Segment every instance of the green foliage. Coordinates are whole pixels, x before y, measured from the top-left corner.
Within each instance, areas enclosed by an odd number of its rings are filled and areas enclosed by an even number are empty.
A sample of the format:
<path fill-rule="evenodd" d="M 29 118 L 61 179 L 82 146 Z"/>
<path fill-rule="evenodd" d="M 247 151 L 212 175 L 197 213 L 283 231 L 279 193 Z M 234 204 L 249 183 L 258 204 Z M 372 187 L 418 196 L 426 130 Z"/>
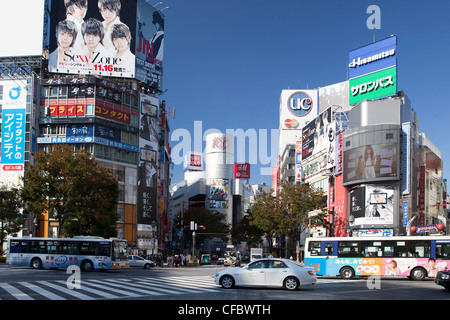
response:
<path fill-rule="evenodd" d="M 292 184 L 284 182 L 281 187 L 281 191 L 276 198 L 270 193 L 264 193 L 258 194 L 255 198 L 255 202 L 252 206 L 252 213 L 253 219 L 252 224 L 263 230 L 269 235 L 286 235 L 295 240 L 299 239 L 301 233 L 307 228 L 309 224 L 316 225 L 327 226 L 327 222 L 325 221 L 324 217 L 327 212 L 324 209 L 323 192 L 314 188 L 307 184 Z M 319 212 L 314 216 L 308 216 L 313 211 Z"/>
<path fill-rule="evenodd" d="M 23 217 L 21 213 L 22 203 L 20 197 L 19 190 L 15 188 L 8 189 L 7 187 L 3 186 L 0 189 L 0 256 L 1 254 L 1 249 L 8 235 L 16 235 L 22 228 L 24 221 Z"/>
<path fill-rule="evenodd" d="M 92 155 L 81 149 L 75 153 L 70 146 L 58 145 L 52 148 L 50 152 L 41 151 L 35 155 L 36 164 L 25 171 L 24 178 L 24 186 L 21 191 L 22 198 L 28 211 L 35 214 L 42 213 L 46 211 L 52 213 L 52 217 L 59 222 L 59 236 L 92 235 L 106 237 L 112 237 L 117 235 L 116 227 L 117 217 L 118 182 L 108 170 L 100 168 Z"/>

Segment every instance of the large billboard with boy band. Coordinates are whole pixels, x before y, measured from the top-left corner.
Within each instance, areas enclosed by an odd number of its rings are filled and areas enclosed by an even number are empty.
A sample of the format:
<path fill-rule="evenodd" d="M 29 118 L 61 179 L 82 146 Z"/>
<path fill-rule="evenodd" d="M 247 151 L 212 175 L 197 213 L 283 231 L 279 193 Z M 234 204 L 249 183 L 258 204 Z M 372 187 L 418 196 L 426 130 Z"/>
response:
<path fill-rule="evenodd" d="M 162 89 L 163 56 L 164 40 L 164 24 L 165 18 L 160 12 L 143 0 L 55 0 L 51 2 L 49 46 L 49 72 L 58 73 L 85 74 L 129 78 L 134 78 L 158 90 Z"/>

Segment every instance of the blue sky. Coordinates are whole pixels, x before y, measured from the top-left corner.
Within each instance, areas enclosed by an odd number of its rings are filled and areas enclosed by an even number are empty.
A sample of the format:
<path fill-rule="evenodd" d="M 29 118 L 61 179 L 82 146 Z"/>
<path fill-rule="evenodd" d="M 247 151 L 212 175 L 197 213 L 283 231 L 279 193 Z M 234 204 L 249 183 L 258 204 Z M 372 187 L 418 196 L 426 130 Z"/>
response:
<path fill-rule="evenodd" d="M 195 121 L 201 121 L 203 131 L 214 128 L 224 131 L 228 129 L 244 129 L 267 130 L 279 128 L 279 100 L 282 89 L 304 89 L 321 87 L 347 80 L 348 51 L 371 43 L 375 33 L 375 39 L 380 40 L 395 34 L 398 38 L 398 90 L 403 90 L 412 102 L 412 107 L 419 118 L 419 131 L 424 132 L 441 151 L 444 164 L 444 178 L 450 178 L 450 145 L 446 142 L 449 136 L 450 105 L 448 101 L 450 64 L 450 2 L 445 0 L 414 1 L 336 0 L 164 0 L 157 8 L 170 7 L 162 12 L 167 16 L 165 29 L 164 88 L 168 91 L 161 96 L 171 108 L 176 108 L 176 118 L 170 120 L 171 131 L 181 128 L 193 131 Z M 366 11 L 369 5 L 378 5 L 381 10 L 381 30 L 367 29 L 366 22 L 370 15 Z M 259 165 L 252 167 L 251 183 L 270 182 L 270 176 L 259 176 Z M 182 164 L 174 166 L 172 182 L 183 180 Z M 171 147 L 179 143 L 171 140 Z"/>

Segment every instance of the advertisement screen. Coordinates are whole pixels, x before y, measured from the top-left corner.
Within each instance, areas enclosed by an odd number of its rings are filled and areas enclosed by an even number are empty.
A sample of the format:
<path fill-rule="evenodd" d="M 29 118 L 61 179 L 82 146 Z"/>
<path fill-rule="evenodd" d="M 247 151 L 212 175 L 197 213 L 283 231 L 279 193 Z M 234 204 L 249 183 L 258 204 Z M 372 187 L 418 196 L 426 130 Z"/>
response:
<path fill-rule="evenodd" d="M 159 90 L 162 86 L 162 69 L 164 38 L 164 16 L 143 0 L 67 0 L 65 1 L 52 1 L 51 5 L 49 45 L 49 72 L 57 73 L 86 74 L 128 78 L 135 78 Z"/>
<path fill-rule="evenodd" d="M 398 148 L 396 144 L 377 144 L 375 145 L 368 145 L 348 150 L 344 152 L 344 168 L 343 172 L 344 176 L 343 185 L 354 183 L 363 182 L 368 182 L 380 180 L 389 180 L 398 178 L 398 170 L 397 166 Z"/>
<path fill-rule="evenodd" d="M 393 95 L 397 93 L 397 71 L 396 66 L 356 78 L 350 80 L 349 87 L 349 102 L 351 106 L 365 100 L 376 99 L 390 95 Z"/>

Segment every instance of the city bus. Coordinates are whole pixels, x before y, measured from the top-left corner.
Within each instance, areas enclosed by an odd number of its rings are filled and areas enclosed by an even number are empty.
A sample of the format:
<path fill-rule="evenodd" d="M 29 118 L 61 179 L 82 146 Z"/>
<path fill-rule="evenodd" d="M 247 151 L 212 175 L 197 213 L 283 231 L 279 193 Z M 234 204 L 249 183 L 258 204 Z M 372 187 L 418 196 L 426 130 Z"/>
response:
<path fill-rule="evenodd" d="M 125 268 L 129 267 L 127 252 L 127 241 L 118 239 L 106 239 L 99 237 L 80 236 L 71 238 L 53 238 L 31 237 L 12 237 L 8 239 L 7 246 L 7 254 L 6 263 L 13 265 L 31 267 L 37 269 L 45 268 L 66 269 L 72 265 L 76 265 L 83 271 L 104 270 Z"/>
<path fill-rule="evenodd" d="M 347 237 L 307 238 L 305 244 L 305 255 L 304 264 L 314 268 L 317 275 L 322 276 L 339 276 L 345 279 L 350 279 L 356 276 L 404 276 L 414 280 L 422 280 L 428 277 L 434 277 L 438 271 L 447 269 L 450 265 L 450 237 L 446 236 L 397 236 L 395 237 Z"/>

